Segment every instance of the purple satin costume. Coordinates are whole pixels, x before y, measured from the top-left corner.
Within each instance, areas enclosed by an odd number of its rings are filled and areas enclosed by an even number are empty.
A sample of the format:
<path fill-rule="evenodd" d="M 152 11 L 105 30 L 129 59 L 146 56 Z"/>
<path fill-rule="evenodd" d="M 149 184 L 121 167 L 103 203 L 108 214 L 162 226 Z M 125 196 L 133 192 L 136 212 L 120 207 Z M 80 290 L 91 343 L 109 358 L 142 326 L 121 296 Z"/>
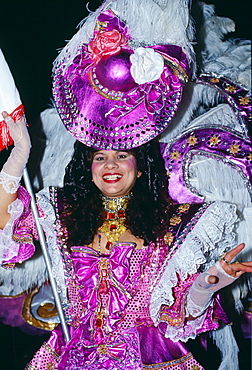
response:
<path fill-rule="evenodd" d="M 64 309 L 69 326 L 71 339 L 66 345 L 60 325 L 52 331 L 50 338 L 37 352 L 25 369 L 56 369 L 60 370 L 101 369 L 121 370 L 160 369 L 189 369 L 198 370 L 203 368 L 193 357 L 187 349 L 185 344 L 179 341 L 175 342 L 164 335 L 167 325 L 171 325 L 176 328 L 186 327 L 189 321 L 185 314 L 185 303 L 188 290 L 199 273 L 193 274 L 182 280 L 178 276 L 178 284 L 173 288 L 174 302 L 170 307 L 164 305 L 160 308 L 159 323 L 155 325 L 150 313 L 150 302 L 152 293 L 162 274 L 167 257 L 174 241 L 163 239 L 137 250 L 135 243 L 117 243 L 109 254 L 104 255 L 86 246 L 73 246 L 65 261 L 66 281 L 69 303 Z M 203 206 L 199 205 L 174 206 L 169 233 L 173 235 L 175 240 L 182 233 L 187 232 L 188 224 L 195 215 L 204 213 Z M 31 237 L 37 237 L 29 210 L 26 191 L 20 187 L 19 196 L 24 205 L 23 215 L 14 223 L 14 234 L 17 239 L 20 233 L 20 241 L 23 237 L 27 246 Z M 201 326 L 197 328 L 196 334 L 219 328 L 218 320 L 227 321 L 226 316 L 218 302 L 215 298 L 214 304 L 208 307 L 204 314 L 204 320 Z M 19 261 L 28 257 L 26 252 L 22 259 L 22 253 L 26 248 L 20 243 Z M 191 328 L 188 324 L 188 335 Z M 15 262 L 12 257 L 9 262 Z M 173 255 L 177 253 L 174 249 Z M 55 208 L 57 214 L 57 204 Z"/>
<path fill-rule="evenodd" d="M 73 317 L 70 329 L 71 341 L 65 346 L 60 328 L 54 330 L 49 341 L 35 356 L 28 368 L 45 369 L 45 359 L 52 350 L 61 355 L 57 368 L 54 356 L 50 354 L 47 362 L 53 362 L 55 367 L 60 370 L 66 369 L 70 370 L 85 369 L 92 370 L 97 369 L 127 369 L 132 370 L 153 368 L 154 363 L 156 369 L 166 369 L 168 365 L 175 369 L 191 369 L 193 365 L 197 369 L 202 369 L 182 342 L 173 343 L 170 339 L 164 337 L 160 328 L 154 326 L 149 313 L 150 288 L 152 281 L 152 246 L 139 250 L 135 249 L 134 243 L 122 243 L 115 246 L 110 255 L 102 255 L 88 247 L 72 247 L 71 259 L 74 270 L 72 284 L 69 288 L 70 296 L 73 296 L 74 308 L 70 308 L 68 314 Z M 180 293 L 191 285 L 194 278 L 190 277 L 186 285 L 180 288 Z M 172 312 L 167 312 L 168 316 L 172 316 Z"/>

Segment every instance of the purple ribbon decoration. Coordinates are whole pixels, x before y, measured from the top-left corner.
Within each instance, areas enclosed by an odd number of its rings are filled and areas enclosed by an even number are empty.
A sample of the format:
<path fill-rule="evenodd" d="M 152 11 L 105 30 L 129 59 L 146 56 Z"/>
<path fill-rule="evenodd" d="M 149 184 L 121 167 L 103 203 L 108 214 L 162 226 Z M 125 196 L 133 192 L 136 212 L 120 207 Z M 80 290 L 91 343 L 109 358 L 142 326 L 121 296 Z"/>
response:
<path fill-rule="evenodd" d="M 175 139 L 165 147 L 163 154 L 166 168 L 170 175 L 169 182 L 169 193 L 172 199 L 177 203 L 182 203 L 186 202 L 199 203 L 203 203 L 203 196 L 197 192 L 197 190 L 190 185 L 187 173 L 193 155 L 202 155 L 220 160 L 239 171 L 242 176 L 252 199 L 252 150 L 251 141 L 244 139 L 240 133 L 234 130 L 227 131 L 226 127 L 220 128 L 214 127 L 204 128 L 195 128 L 188 131 Z"/>

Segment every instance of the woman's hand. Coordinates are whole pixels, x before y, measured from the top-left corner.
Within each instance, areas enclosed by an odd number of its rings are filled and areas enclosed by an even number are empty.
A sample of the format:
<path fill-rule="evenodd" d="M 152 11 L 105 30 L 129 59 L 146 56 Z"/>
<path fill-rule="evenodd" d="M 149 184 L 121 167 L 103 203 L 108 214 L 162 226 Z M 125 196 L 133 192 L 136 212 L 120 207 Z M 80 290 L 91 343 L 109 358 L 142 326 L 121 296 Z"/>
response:
<path fill-rule="evenodd" d="M 7 112 L 2 112 L 2 115 L 10 131 L 11 136 L 14 142 L 14 146 L 8 159 L 6 163 L 5 163 L 1 172 L 0 182 L 7 192 L 12 193 L 16 191 L 15 187 L 9 189 L 6 182 L 7 180 L 13 178 L 14 182 L 16 177 L 18 182 L 22 176 L 25 167 L 29 156 L 31 144 L 29 135 L 27 130 L 25 116 L 19 121 L 15 122 Z"/>
<path fill-rule="evenodd" d="M 3 112 L 2 115 L 10 131 L 11 136 L 14 142 L 14 147 L 12 150 L 8 159 L 4 165 L 0 173 L 0 229 L 4 228 L 9 219 L 10 215 L 8 212 L 8 208 L 11 203 L 16 199 L 18 186 L 28 159 L 31 145 L 29 135 L 26 126 L 26 122 L 24 118 L 16 123 L 7 112 Z"/>
<path fill-rule="evenodd" d="M 18 148 L 18 153 L 20 157 L 24 158 L 25 163 L 22 163 L 23 166 L 25 166 L 28 158 L 31 146 L 30 138 L 27 130 L 25 116 L 23 116 L 21 120 L 15 122 L 9 114 L 5 111 L 1 113 L 9 129 L 12 140 L 13 138 L 15 148 L 19 147 Z"/>
<path fill-rule="evenodd" d="M 191 319 L 196 317 L 200 315 L 209 305 L 211 301 L 213 294 L 223 288 L 231 284 L 240 276 L 245 272 L 252 272 L 252 262 L 236 262 L 230 263 L 237 254 L 244 248 L 245 244 L 242 243 L 224 255 L 216 264 L 212 266 L 206 271 L 200 274 L 196 279 L 189 290 L 187 300 L 187 305 L 188 317 Z"/>
<path fill-rule="evenodd" d="M 246 244 L 242 243 L 230 251 L 228 252 L 221 258 L 220 263 L 221 266 L 226 273 L 235 278 L 236 278 L 242 275 L 243 273 L 248 272 L 252 273 L 252 261 L 246 262 L 240 262 L 236 261 L 232 263 L 231 261 L 232 261 L 245 246 L 245 245 Z"/>

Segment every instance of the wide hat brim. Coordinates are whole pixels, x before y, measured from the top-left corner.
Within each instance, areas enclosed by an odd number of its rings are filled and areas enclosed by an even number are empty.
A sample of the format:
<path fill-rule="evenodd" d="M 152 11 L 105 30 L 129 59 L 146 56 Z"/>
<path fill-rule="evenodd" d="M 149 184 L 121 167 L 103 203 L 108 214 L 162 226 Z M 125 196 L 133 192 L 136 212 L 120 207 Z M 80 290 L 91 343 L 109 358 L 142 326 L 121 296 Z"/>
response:
<path fill-rule="evenodd" d="M 187 75 L 188 68 L 185 54 L 179 46 L 173 45 L 156 45 L 151 48 L 164 57 L 164 68 L 158 79 L 144 83 L 136 83 L 130 73 L 131 62 L 130 57 L 135 51 L 127 45 L 124 45 L 112 55 L 106 55 L 100 58 L 99 62 L 95 63 L 87 44 L 83 44 L 73 61 L 66 69 L 63 62 L 58 64 L 54 72 L 53 93 L 56 107 L 62 121 L 66 128 L 77 140 L 90 147 L 100 150 L 125 150 L 139 146 L 155 138 L 165 130 L 172 120 L 177 110 L 182 97 L 182 91 Z M 111 13 L 106 11 L 108 29 L 111 29 Z M 117 28 L 113 18 L 113 29 Z M 118 27 L 121 32 L 122 27 Z"/>

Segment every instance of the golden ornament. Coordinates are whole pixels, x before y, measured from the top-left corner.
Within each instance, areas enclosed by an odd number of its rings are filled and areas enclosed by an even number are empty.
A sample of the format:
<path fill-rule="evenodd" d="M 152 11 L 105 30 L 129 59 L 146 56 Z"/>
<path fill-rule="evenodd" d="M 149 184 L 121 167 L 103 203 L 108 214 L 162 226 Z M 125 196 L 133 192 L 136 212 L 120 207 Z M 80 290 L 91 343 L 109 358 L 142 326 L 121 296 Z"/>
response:
<path fill-rule="evenodd" d="M 109 219 L 105 220 L 104 221 L 102 225 L 98 230 L 99 232 L 103 232 L 107 238 L 109 242 L 113 243 L 116 242 L 123 233 L 126 232 L 127 229 L 124 224 L 124 219 L 120 219 L 108 220 Z"/>

